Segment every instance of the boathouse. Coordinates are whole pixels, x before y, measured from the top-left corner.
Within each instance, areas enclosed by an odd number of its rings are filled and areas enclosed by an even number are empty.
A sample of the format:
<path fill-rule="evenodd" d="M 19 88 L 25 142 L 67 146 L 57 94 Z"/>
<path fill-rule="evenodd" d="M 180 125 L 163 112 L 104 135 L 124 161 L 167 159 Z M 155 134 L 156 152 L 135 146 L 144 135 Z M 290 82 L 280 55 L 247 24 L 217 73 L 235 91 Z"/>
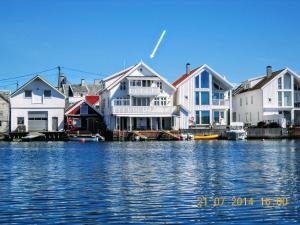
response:
<path fill-rule="evenodd" d="M 62 131 L 64 127 L 65 95 L 62 93 L 51 84 L 42 77 L 43 76 L 38 75 L 33 78 L 26 83 L 11 94 L 10 100 L 11 108 L 11 131 L 13 132 L 20 131 L 24 132 L 43 131 Z"/>

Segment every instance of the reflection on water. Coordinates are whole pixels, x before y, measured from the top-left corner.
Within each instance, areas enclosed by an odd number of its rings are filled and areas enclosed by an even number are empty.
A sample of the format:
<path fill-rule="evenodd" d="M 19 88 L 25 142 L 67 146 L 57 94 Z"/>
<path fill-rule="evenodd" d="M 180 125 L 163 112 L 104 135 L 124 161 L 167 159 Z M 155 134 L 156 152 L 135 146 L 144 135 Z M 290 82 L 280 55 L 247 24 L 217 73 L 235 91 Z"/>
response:
<path fill-rule="evenodd" d="M 0 223 L 71 223 L 75 224 L 116 223 L 154 224 L 169 223 L 226 223 L 239 224 L 243 223 L 300 223 L 299 213 L 300 155 L 300 142 L 294 141 L 257 141 L 239 142 L 217 141 L 197 142 L 142 142 L 84 143 L 0 143 Z M 260 197 L 287 197 L 290 203 L 285 207 L 261 207 Z M 197 198 L 204 195 L 212 202 L 215 197 L 226 198 L 223 206 L 215 207 L 211 204 L 201 208 L 197 208 Z M 231 200 L 233 196 L 253 198 L 255 204 L 243 206 L 231 206 Z"/>

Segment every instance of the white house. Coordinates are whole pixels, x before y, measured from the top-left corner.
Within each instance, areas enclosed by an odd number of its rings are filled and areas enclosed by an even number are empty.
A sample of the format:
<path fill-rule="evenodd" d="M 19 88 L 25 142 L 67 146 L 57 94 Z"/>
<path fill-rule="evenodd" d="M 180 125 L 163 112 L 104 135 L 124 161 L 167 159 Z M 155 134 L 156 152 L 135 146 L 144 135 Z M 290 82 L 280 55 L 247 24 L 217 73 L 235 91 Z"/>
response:
<path fill-rule="evenodd" d="M 13 93 L 12 92 L 10 100 L 11 106 L 11 131 L 14 131 L 25 126 L 26 131 L 56 131 L 64 129 L 64 120 L 65 100 L 65 96 L 53 86 L 43 78 L 41 76 L 37 76 L 32 79 L 19 88 Z"/>
<path fill-rule="evenodd" d="M 266 75 L 251 79 L 245 81 L 234 90 L 233 95 L 233 121 L 238 121 L 254 125 L 261 121 L 270 122 L 281 122 L 283 118 L 286 120 L 287 124 L 300 124 L 300 76 L 288 68 L 287 68 L 272 72 L 272 66 L 267 67 Z"/>
<path fill-rule="evenodd" d="M 186 66 L 186 73 L 177 79 L 172 85 L 176 87 L 175 102 L 180 108 L 179 129 L 187 129 L 191 127 L 222 125 L 228 124 L 230 120 L 229 114 L 230 104 L 230 95 L 233 85 L 222 76 L 206 65 L 203 65 L 192 70 L 191 71 L 189 62 Z"/>
<path fill-rule="evenodd" d="M 111 130 L 148 130 L 171 129 L 176 129 L 176 108 L 173 104 L 173 96 L 175 89 L 169 82 L 151 68 L 144 63 L 141 62 L 137 64 L 104 79 L 104 88 L 99 92 L 100 96 L 100 110 L 103 114 L 106 125 Z"/>

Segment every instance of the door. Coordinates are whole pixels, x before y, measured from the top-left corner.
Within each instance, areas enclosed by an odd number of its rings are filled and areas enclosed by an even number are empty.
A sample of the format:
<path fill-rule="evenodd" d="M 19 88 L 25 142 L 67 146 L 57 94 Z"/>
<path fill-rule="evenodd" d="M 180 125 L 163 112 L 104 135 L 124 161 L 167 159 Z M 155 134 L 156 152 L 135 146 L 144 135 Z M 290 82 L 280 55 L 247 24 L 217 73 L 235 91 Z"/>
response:
<path fill-rule="evenodd" d="M 58 117 L 52 117 L 52 131 L 58 131 Z"/>
<path fill-rule="evenodd" d="M 31 131 L 47 131 L 48 129 L 48 112 L 40 111 L 29 111 L 28 114 L 28 130 Z"/>

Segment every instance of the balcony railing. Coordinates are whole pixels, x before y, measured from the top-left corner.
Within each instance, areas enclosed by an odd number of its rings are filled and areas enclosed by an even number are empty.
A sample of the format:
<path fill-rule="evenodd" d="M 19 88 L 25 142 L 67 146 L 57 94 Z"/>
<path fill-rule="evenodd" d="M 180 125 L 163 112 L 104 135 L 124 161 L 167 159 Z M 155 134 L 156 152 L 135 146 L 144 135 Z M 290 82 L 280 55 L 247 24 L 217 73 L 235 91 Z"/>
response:
<path fill-rule="evenodd" d="M 160 92 L 160 88 L 158 87 L 134 87 L 130 86 L 128 89 L 128 95 L 135 96 L 155 96 L 159 94 Z"/>
<path fill-rule="evenodd" d="M 213 99 L 212 101 L 212 105 L 229 106 L 229 100 L 219 99 Z"/>
<path fill-rule="evenodd" d="M 159 116 L 166 115 L 170 115 L 174 112 L 176 107 L 174 106 L 112 106 L 112 114 L 131 114 L 148 115 Z"/>

